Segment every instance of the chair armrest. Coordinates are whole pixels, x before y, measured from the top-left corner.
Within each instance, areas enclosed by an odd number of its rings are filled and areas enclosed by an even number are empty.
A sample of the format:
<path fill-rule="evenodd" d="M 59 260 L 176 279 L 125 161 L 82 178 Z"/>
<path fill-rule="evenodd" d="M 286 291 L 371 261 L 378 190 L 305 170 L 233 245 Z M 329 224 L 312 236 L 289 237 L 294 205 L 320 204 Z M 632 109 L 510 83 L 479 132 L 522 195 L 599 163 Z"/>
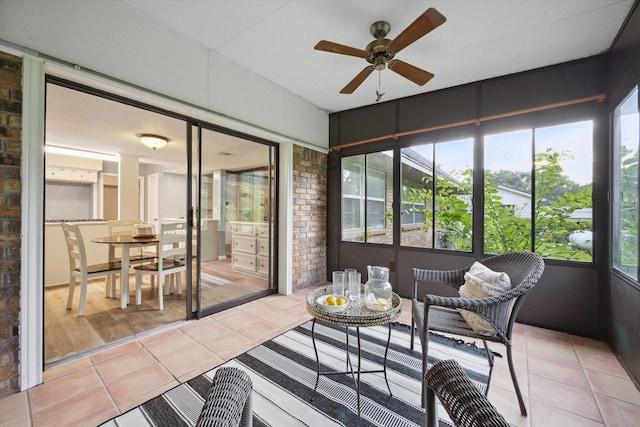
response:
<path fill-rule="evenodd" d="M 485 307 L 498 304 L 512 298 L 504 298 L 503 295 L 493 297 L 477 298 L 446 297 L 437 295 L 427 294 L 424 299 L 425 311 L 430 306 L 437 306 L 456 309 L 460 308 L 463 309 L 472 309 L 478 307 Z"/>
<path fill-rule="evenodd" d="M 419 286 L 430 282 L 433 283 L 443 283 L 457 289 L 464 284 L 464 275 L 470 268 L 466 268 L 454 270 L 434 270 L 413 268 L 414 286 L 412 298 L 417 299 L 417 291 Z"/>
<path fill-rule="evenodd" d="M 504 427 L 510 426 L 505 419 L 489 401 L 487 397 L 477 389 L 457 361 L 449 359 L 440 361 L 433 365 L 425 375 L 424 381 L 425 393 L 427 401 L 425 414 L 427 427 L 438 427 L 438 421 L 435 397 L 437 396 L 453 422 L 457 426 L 481 426 Z"/>
<path fill-rule="evenodd" d="M 247 373 L 240 369 L 232 367 L 221 367 L 216 372 L 213 379 L 211 388 L 197 422 L 196 427 L 241 426 L 252 426 L 252 405 L 251 401 L 252 385 L 251 379 Z"/>

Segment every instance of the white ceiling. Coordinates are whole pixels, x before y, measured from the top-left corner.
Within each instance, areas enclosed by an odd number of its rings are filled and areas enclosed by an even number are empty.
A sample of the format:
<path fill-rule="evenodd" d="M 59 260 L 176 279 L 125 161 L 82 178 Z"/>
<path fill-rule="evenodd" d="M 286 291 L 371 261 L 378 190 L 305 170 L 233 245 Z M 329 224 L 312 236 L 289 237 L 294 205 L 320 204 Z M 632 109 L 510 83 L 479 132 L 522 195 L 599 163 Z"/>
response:
<path fill-rule="evenodd" d="M 169 0 L 158 1 L 140 0 L 121 0 L 140 13 L 203 46 L 258 74 L 330 113 L 375 103 L 375 92 L 378 87 L 378 76 L 375 72 L 351 95 L 338 94 L 340 90 L 368 64 L 364 59 L 313 50 L 314 45 L 322 39 L 362 49 L 373 39 L 369 31 L 371 24 L 380 20 L 390 22 L 391 30 L 386 38 L 392 39 L 430 7 L 434 7 L 448 19 L 445 23 L 400 52 L 397 58 L 436 74 L 423 88 L 388 70 L 381 71 L 380 78 L 385 101 L 582 58 L 605 52 L 610 46 L 633 4 L 633 0 L 446 0 L 424 1 L 317 1 L 303 0 L 281 1 L 249 0 L 233 1 Z"/>
<path fill-rule="evenodd" d="M 403 1 L 322 1 L 300 0 L 283 1 L 261 0 L 220 1 L 184 0 L 119 0 L 130 7 L 133 13 L 139 13 L 194 42 L 223 56 L 328 112 L 334 112 L 374 104 L 379 82 L 386 101 L 591 56 L 607 51 L 633 5 L 633 0 L 467 0 Z M 89 109 L 87 103 L 64 99 L 64 90 L 57 97 L 50 93 L 47 99 L 47 143 L 66 146 L 80 144 L 95 151 L 130 152 L 153 162 L 171 162 L 184 166 L 184 124 L 176 120 L 166 120 L 160 116 L 103 102 Z M 322 39 L 362 49 L 373 39 L 368 29 L 374 22 L 382 20 L 390 22 L 391 30 L 387 38 L 392 39 L 431 6 L 448 18 L 445 23 L 397 54 L 396 58 L 436 74 L 433 79 L 421 87 L 389 70 L 373 73 L 352 95 L 339 94 L 340 90 L 368 64 L 365 59 L 313 50 L 314 45 Z M 151 153 L 132 136 L 140 132 L 159 132 L 173 140 L 166 149 Z M 234 157 L 225 157 L 223 165 L 231 166 Z"/>

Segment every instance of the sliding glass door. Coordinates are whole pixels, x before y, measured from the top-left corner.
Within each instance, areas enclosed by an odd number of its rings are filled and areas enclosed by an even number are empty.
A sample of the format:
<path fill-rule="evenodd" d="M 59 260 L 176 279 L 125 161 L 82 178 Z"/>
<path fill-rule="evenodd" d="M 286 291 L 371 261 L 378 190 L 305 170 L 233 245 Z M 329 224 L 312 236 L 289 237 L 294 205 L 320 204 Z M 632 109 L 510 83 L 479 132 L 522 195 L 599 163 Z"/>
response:
<path fill-rule="evenodd" d="M 225 309 L 240 302 L 258 298 L 275 290 L 275 243 L 276 170 L 277 146 L 266 141 L 251 139 L 244 135 L 230 133 L 217 129 L 193 125 L 192 130 L 191 178 L 193 201 L 194 235 L 197 246 L 193 260 L 193 303 L 199 317 Z"/>

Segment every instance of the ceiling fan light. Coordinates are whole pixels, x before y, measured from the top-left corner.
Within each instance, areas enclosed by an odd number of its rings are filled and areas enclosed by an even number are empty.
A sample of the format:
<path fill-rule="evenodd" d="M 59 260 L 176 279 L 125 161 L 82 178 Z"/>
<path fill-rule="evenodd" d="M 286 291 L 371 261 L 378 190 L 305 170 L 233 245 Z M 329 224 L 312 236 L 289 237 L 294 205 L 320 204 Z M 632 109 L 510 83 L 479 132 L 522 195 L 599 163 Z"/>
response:
<path fill-rule="evenodd" d="M 168 138 L 159 135 L 142 133 L 136 135 L 141 142 L 146 146 L 154 150 L 165 147 L 170 141 Z"/>

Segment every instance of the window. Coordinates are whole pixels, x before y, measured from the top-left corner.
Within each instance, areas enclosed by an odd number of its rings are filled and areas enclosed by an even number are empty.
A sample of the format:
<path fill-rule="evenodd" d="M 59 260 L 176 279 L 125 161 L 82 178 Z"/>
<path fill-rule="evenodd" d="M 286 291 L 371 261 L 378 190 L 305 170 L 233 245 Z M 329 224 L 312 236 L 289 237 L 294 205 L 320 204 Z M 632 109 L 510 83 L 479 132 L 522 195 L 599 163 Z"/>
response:
<path fill-rule="evenodd" d="M 637 280 L 638 274 L 638 193 L 640 191 L 638 183 L 638 166 L 640 142 L 639 134 L 640 124 L 638 90 L 637 86 L 614 111 L 613 173 L 612 192 L 612 264 L 614 268 Z"/>
<path fill-rule="evenodd" d="M 402 195 L 401 221 L 402 227 L 401 244 L 405 246 L 467 251 L 471 251 L 472 223 L 472 215 L 473 139 L 468 138 L 457 140 L 425 144 L 403 149 L 401 155 Z"/>
<path fill-rule="evenodd" d="M 412 138 L 401 142 L 399 164 L 400 182 L 395 184 L 397 194 L 392 194 L 393 160 L 391 151 L 345 157 L 342 161 L 342 239 L 346 241 L 393 244 L 393 220 L 401 233 L 396 241 L 403 247 L 496 254 L 520 251 L 532 251 L 547 259 L 593 263 L 594 241 L 598 236 L 593 227 L 594 120 L 584 114 L 592 109 L 575 109 L 497 121 L 479 128 L 434 133 L 439 139 L 421 143 Z M 618 120 L 622 123 L 631 120 L 633 133 L 625 126 L 623 141 L 633 140 L 634 145 L 623 149 L 625 170 L 623 178 L 626 186 L 620 196 L 624 214 L 620 218 L 620 263 L 631 262 L 631 270 L 637 270 L 638 239 L 636 226 L 638 181 L 638 115 L 637 91 L 633 100 L 634 115 L 629 119 L 628 106 Z M 394 218 L 391 201 L 395 198 L 399 205 Z M 474 170 L 474 162 L 484 165 L 482 170 Z M 582 119 L 566 119 L 567 113 Z M 483 247 L 473 248 L 474 241 Z"/>
<path fill-rule="evenodd" d="M 514 251 L 533 251 L 546 258 L 591 262 L 593 249 L 592 210 L 593 129 L 592 120 L 522 130 L 486 136 L 484 142 L 484 159 L 485 163 L 484 184 L 484 253 L 502 253 Z"/>
<path fill-rule="evenodd" d="M 342 162 L 342 240 L 372 243 L 393 244 L 392 212 L 393 182 L 393 151 L 386 151 L 378 153 L 345 157 Z"/>

